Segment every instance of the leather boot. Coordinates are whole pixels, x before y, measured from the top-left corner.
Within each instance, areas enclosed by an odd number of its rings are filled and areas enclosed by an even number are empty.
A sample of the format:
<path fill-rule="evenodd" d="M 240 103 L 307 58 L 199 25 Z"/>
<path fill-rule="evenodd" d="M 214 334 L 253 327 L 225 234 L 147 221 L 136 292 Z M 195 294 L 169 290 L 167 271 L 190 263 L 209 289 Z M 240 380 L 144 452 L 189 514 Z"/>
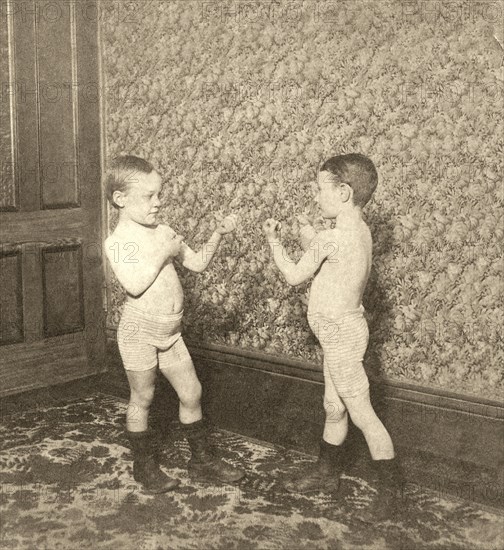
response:
<path fill-rule="evenodd" d="M 331 492 L 336 492 L 339 487 L 339 479 L 342 469 L 342 449 L 343 445 L 332 445 L 321 438 L 319 456 L 317 461 L 306 466 L 301 473 L 282 484 L 287 491 L 294 493 L 304 493 L 324 491 Z"/>
<path fill-rule="evenodd" d="M 378 475 L 377 492 L 369 506 L 358 513 L 358 517 L 362 520 L 369 523 L 396 519 L 398 515 L 406 510 L 407 504 L 405 496 L 405 483 L 402 471 L 399 462 L 397 458 L 385 460 L 373 460 L 373 465 Z"/>
<path fill-rule="evenodd" d="M 214 482 L 218 481 L 226 483 L 233 483 L 238 481 L 244 477 L 245 471 L 227 464 L 217 457 L 214 450 L 210 445 L 208 441 L 208 430 L 203 419 L 189 424 L 182 424 L 191 452 L 191 457 L 188 464 L 188 472 L 191 478 L 197 481 L 206 482 Z"/>
<path fill-rule="evenodd" d="M 166 475 L 159 467 L 159 449 L 157 439 L 153 431 L 149 429 L 141 432 L 135 432 L 127 431 L 127 435 L 130 443 L 134 458 L 133 465 L 133 476 L 136 481 L 142 484 L 146 492 L 154 494 L 166 492 L 178 486 L 180 482 Z"/>

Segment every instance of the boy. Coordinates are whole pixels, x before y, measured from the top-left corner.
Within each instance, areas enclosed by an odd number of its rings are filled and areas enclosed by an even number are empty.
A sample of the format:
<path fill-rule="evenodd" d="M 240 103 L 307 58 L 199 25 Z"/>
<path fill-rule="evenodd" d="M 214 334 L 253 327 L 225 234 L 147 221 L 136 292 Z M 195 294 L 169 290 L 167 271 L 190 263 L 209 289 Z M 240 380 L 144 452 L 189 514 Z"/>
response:
<path fill-rule="evenodd" d="M 127 295 L 117 334 L 119 348 L 130 386 L 131 394 L 126 416 L 126 428 L 134 458 L 133 467 L 134 479 L 142 484 L 149 493 L 162 493 L 175 487 L 180 483 L 160 470 L 155 435 L 148 427 L 148 413 L 153 398 L 157 366 L 174 388 L 179 398 L 179 418 L 191 449 L 191 458 L 187 467 L 191 476 L 206 481 L 236 482 L 243 477 L 244 472 L 226 464 L 215 457 L 209 447 L 200 403 L 201 389 L 191 358 L 180 334 L 183 309 L 183 291 L 173 264 L 175 257 L 187 268 L 201 273 L 209 264 L 223 235 L 232 232 L 236 227 L 236 215 L 230 215 L 221 222 L 202 251 L 196 253 L 183 242 L 183 238 L 167 225 L 158 224 L 157 217 L 161 203 L 159 196 L 162 185 L 161 177 L 149 162 L 135 156 L 119 156 L 112 161 L 106 182 L 108 200 L 119 212 L 119 220 L 114 232 L 105 240 L 105 251 L 116 277 L 125 290 Z"/>
<path fill-rule="evenodd" d="M 377 172 L 371 160 L 357 153 L 332 157 L 323 164 L 318 175 L 318 192 L 316 198 L 324 218 L 337 220 L 335 228 L 317 233 L 311 225 L 305 225 L 300 233 L 304 254 L 297 264 L 291 260 L 279 240 L 279 222 L 269 218 L 263 226 L 275 263 L 289 284 L 298 285 L 315 275 L 311 288 L 308 309 L 308 322 L 324 351 L 324 379 L 325 383 L 324 404 L 326 419 L 317 462 L 300 475 L 285 484 L 286 489 L 293 492 L 307 492 L 328 489 L 334 491 L 338 488 L 342 462 L 342 446 L 348 431 L 348 413 L 356 426 L 362 430 L 379 475 L 380 485 L 378 495 L 369 511 L 375 519 L 380 516 L 386 517 L 395 503 L 395 493 L 402 483 L 390 436 L 374 411 L 370 401 L 368 379 L 363 366 L 363 359 L 368 343 L 368 330 L 361 301 L 371 268 L 372 239 L 369 229 L 362 218 L 362 209 L 372 196 L 378 181 Z M 299 218 L 303 224 L 308 220 Z"/>

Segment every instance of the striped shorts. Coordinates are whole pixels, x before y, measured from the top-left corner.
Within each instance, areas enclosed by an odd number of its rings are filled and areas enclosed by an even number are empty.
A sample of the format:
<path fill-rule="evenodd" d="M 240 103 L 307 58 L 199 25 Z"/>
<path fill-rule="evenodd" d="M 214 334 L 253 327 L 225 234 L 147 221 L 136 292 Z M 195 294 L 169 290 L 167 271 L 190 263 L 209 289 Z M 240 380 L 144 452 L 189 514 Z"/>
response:
<path fill-rule="evenodd" d="M 336 318 L 331 318 L 318 313 L 308 314 L 308 320 L 310 327 L 321 344 L 324 354 L 324 375 L 326 384 L 331 384 L 340 397 L 347 398 L 356 396 L 366 391 L 369 387 L 369 381 L 363 366 L 363 360 L 369 340 L 369 333 L 367 323 L 364 314 L 364 308 L 362 304 L 358 309 L 349 311 Z"/>
<path fill-rule="evenodd" d="M 118 327 L 117 334 L 118 346 L 125 369 L 133 371 L 144 371 L 153 368 L 159 364 L 160 369 L 167 367 L 172 368 L 182 364 L 193 363 L 181 335 L 181 324 L 183 311 L 173 314 L 160 315 L 147 312 L 137 308 L 126 301 Z"/>

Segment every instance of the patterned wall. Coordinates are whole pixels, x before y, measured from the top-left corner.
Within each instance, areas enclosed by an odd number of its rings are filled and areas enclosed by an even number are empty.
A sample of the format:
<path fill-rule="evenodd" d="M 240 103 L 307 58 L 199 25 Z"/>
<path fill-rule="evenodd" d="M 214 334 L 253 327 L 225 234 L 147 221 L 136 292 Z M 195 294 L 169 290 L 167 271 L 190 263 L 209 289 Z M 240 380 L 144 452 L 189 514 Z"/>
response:
<path fill-rule="evenodd" d="M 503 236 L 503 52 L 494 36 L 503 17 L 503 3 L 431 2 L 195 2 L 158 1 L 105 10 L 101 16 L 107 115 L 106 124 L 108 156 L 132 152 L 150 159 L 164 176 L 163 217 L 197 249 L 211 233 L 215 218 L 235 210 L 242 218 L 235 239 L 226 238 L 210 268 L 203 274 L 180 272 L 186 292 L 186 334 L 192 339 L 303 359 L 320 365 L 321 354 L 305 320 L 307 285 L 290 288 L 272 265 L 259 227 L 270 214 L 283 221 L 283 237 L 293 256 L 299 257 L 297 213 L 314 207 L 310 185 L 322 160 L 337 153 L 360 151 L 375 160 L 380 176 L 379 187 L 365 214 L 374 236 L 374 267 L 365 300 L 371 334 L 367 365 L 370 371 L 397 380 L 492 398 L 502 396 L 503 364 L 502 240 Z M 117 324 L 122 294 L 111 280 L 109 325 Z"/>

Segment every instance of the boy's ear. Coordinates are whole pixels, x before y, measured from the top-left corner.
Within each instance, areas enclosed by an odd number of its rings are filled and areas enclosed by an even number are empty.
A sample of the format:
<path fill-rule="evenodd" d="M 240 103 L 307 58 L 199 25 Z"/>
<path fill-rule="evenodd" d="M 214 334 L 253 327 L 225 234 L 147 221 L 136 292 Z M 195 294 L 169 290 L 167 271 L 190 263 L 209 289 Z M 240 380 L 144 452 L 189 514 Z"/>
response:
<path fill-rule="evenodd" d="M 351 187 L 347 184 L 346 183 L 342 183 L 339 188 L 340 190 L 342 202 L 347 202 L 351 199 L 353 191 Z"/>
<path fill-rule="evenodd" d="M 125 194 L 121 191 L 117 190 L 113 192 L 112 198 L 113 202 L 116 206 L 120 208 L 124 207 L 124 202 Z"/>

